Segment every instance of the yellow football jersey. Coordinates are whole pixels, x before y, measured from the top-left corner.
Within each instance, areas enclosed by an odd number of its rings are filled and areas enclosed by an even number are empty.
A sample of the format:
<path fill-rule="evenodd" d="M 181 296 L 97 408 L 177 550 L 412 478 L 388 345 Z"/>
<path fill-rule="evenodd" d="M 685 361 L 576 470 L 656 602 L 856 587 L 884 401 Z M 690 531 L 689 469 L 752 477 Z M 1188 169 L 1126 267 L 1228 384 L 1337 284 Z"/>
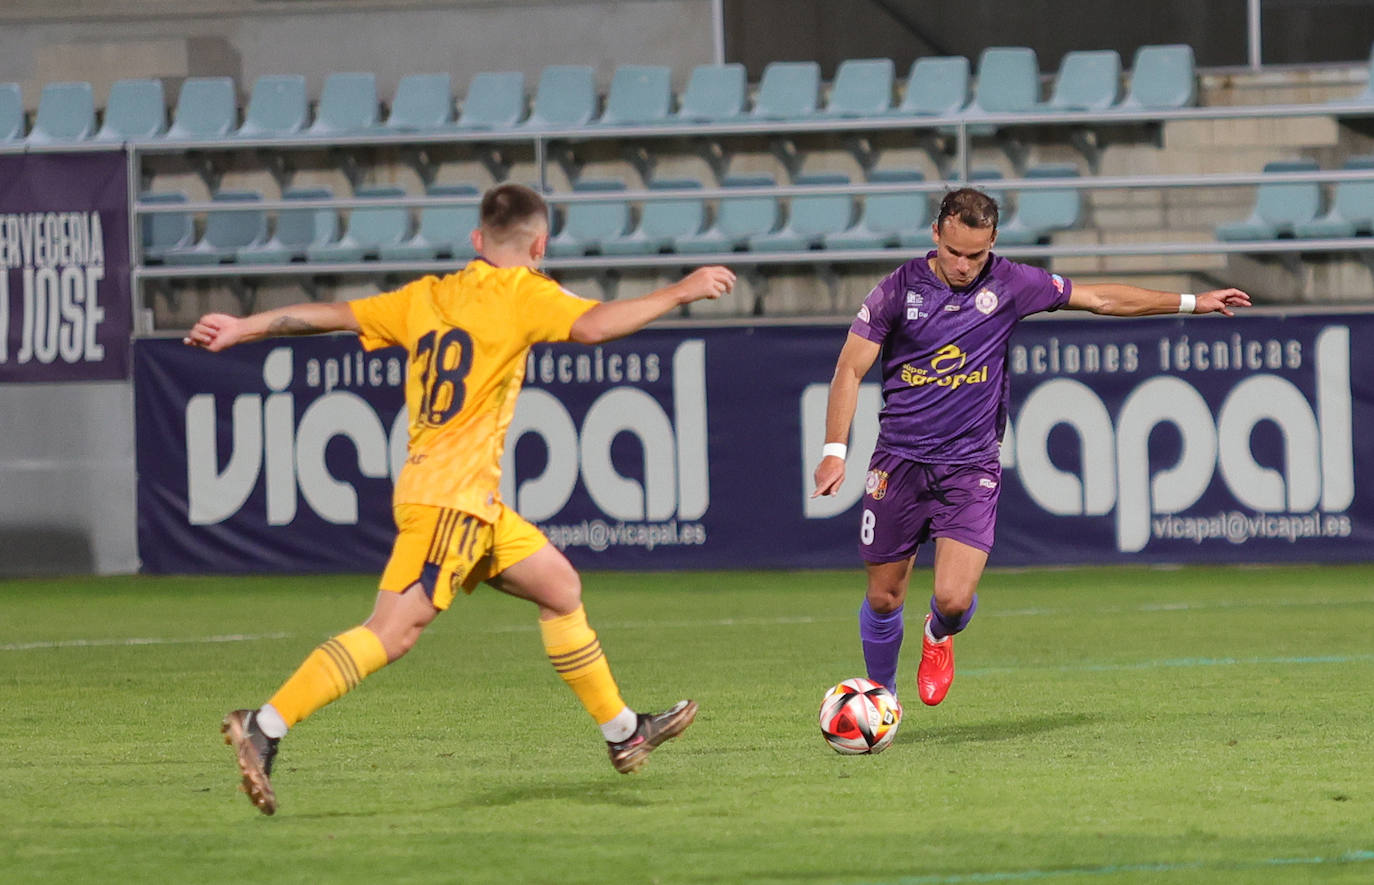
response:
<path fill-rule="evenodd" d="M 522 381 L 529 347 L 538 342 L 567 340 L 574 321 L 598 302 L 572 295 L 546 276 L 524 267 L 500 268 L 478 258 L 458 272 L 441 278 L 426 276 L 395 291 L 350 302 L 366 350 L 399 344 L 409 351 L 406 400 L 409 411 L 408 459 L 395 485 L 394 504 L 422 504 L 461 510 L 491 523 L 499 512 L 500 459 Z"/>

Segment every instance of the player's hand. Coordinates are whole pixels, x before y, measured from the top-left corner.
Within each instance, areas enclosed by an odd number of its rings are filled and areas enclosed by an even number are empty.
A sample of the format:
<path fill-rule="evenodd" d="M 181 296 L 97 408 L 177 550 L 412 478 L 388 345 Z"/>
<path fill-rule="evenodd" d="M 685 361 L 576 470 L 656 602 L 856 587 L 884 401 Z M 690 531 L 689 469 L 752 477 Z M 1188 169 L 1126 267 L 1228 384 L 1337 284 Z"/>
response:
<path fill-rule="evenodd" d="M 811 498 L 834 495 L 838 492 L 845 478 L 845 460 L 835 455 L 830 455 L 823 458 L 814 473 L 815 488 L 811 494 Z"/>
<path fill-rule="evenodd" d="M 736 274 L 728 268 L 721 266 L 705 266 L 697 269 L 683 279 L 682 284 L 686 290 L 684 303 L 689 303 L 704 299 L 714 300 L 731 291 L 736 280 Z"/>
<path fill-rule="evenodd" d="M 241 319 L 227 314 L 211 313 L 201 317 L 183 340 L 184 344 L 201 348 L 214 352 L 218 352 L 232 346 L 242 340 Z"/>
<path fill-rule="evenodd" d="M 1238 289 L 1232 288 L 1226 288 L 1203 293 L 1196 295 L 1196 302 L 1193 313 L 1200 314 L 1219 312 L 1228 317 L 1234 316 L 1233 307 L 1251 307 L 1251 301 L 1248 294 Z"/>

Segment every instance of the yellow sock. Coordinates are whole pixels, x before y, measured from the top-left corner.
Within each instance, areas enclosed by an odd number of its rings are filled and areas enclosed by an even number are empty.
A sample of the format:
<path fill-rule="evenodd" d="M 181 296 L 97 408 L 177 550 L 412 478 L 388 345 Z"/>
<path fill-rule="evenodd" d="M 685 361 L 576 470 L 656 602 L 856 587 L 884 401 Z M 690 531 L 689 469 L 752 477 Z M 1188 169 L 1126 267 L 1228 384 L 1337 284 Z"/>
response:
<path fill-rule="evenodd" d="M 363 678 L 380 669 L 387 663 L 387 655 L 379 638 L 368 628 L 359 626 L 323 643 L 312 652 L 293 675 L 281 686 L 269 701 L 290 727 L 357 686 Z"/>
<path fill-rule="evenodd" d="M 575 612 L 552 619 L 540 621 L 541 634 L 546 651 L 555 669 L 599 725 L 607 723 L 626 708 L 595 632 L 589 627 L 584 608 L 580 606 Z"/>

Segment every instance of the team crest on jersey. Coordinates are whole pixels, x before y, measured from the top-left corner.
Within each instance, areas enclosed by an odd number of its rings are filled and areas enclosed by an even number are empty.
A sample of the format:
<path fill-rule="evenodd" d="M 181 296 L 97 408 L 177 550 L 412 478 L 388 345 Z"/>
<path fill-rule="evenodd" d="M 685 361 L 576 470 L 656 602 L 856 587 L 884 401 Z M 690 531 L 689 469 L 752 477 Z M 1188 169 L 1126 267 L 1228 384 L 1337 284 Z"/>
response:
<path fill-rule="evenodd" d="M 1052 284 L 1058 293 L 1063 294 L 1065 285 L 1064 278 L 1058 274 L 1051 274 L 1050 279 Z"/>
<path fill-rule="evenodd" d="M 858 319 L 866 323 L 870 323 L 870 313 L 867 304 L 862 304 L 857 314 Z"/>
<path fill-rule="evenodd" d="M 975 298 L 975 306 L 977 310 L 986 315 L 990 314 L 997 308 L 999 300 L 997 295 L 990 289 L 984 288 L 978 292 Z"/>
<path fill-rule="evenodd" d="M 868 471 L 865 484 L 865 492 L 875 500 L 881 500 L 886 494 L 889 476 L 888 472 L 874 469 Z"/>

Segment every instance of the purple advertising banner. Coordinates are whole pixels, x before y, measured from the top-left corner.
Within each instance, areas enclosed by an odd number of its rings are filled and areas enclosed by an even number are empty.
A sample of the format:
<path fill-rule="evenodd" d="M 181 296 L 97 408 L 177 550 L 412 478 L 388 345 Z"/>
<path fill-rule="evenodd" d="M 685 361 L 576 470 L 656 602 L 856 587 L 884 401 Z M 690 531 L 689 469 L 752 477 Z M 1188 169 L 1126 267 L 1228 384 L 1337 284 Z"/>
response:
<path fill-rule="evenodd" d="M 0 383 L 77 381 L 122 379 L 128 376 L 131 321 L 127 172 L 122 151 L 62 154 L 50 153 L 0 156 L 0 312 Z"/>
<path fill-rule="evenodd" d="M 1374 315 L 1125 320 L 1056 318 L 1022 323 L 1009 350 L 1013 403 L 1003 452 L 1004 474 L 994 565 L 1214 561 L 1257 562 L 1366 560 L 1374 555 L 1374 348 L 1353 345 L 1374 339 Z M 863 486 L 881 405 L 876 378 L 861 386 L 845 484 L 835 497 L 810 499 L 811 475 L 821 448 L 828 381 L 846 331 L 842 325 L 650 330 L 603 347 L 552 345 L 532 348 L 504 457 L 503 498 L 539 527 L 580 567 L 622 569 L 857 568 Z M 391 541 L 390 484 L 405 456 L 404 354 L 398 350 L 365 353 L 346 336 L 261 342 L 212 355 L 166 340 L 139 340 L 134 349 L 139 471 L 139 544 L 145 570 L 153 572 L 378 570 Z"/>

